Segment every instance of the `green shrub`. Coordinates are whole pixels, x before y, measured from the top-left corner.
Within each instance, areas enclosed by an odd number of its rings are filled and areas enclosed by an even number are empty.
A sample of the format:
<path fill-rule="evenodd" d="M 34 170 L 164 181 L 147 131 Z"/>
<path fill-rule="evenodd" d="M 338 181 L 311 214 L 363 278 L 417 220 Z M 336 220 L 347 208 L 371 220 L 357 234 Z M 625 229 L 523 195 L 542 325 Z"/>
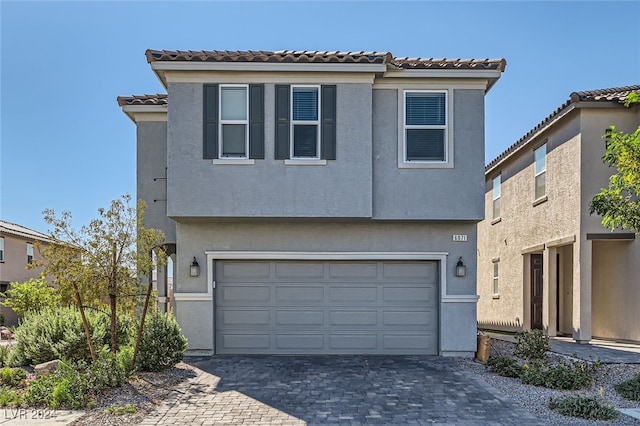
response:
<path fill-rule="evenodd" d="M 619 413 L 613 408 L 605 404 L 600 398 L 594 397 L 590 397 L 579 395 L 557 398 L 550 401 L 549 407 L 566 416 L 578 417 L 590 420 L 611 420 L 617 418 Z"/>
<path fill-rule="evenodd" d="M 12 346 L 8 353 L 5 363 L 5 366 L 14 367 L 19 367 L 29 365 L 24 354 L 24 349 L 23 345 L 15 344 L 17 345 Z"/>
<path fill-rule="evenodd" d="M 4 386 L 0 386 L 0 407 L 8 407 L 6 406 L 15 407 L 21 407 L 23 398 L 21 394 L 16 390 Z"/>
<path fill-rule="evenodd" d="M 74 306 L 54 309 L 46 309 L 36 313 L 28 313 L 25 317 L 23 322 L 15 331 L 17 342 L 15 349 L 17 352 L 9 365 L 16 365 L 18 361 L 35 364 L 56 359 L 65 359 L 74 361 L 82 359 L 91 359 L 83 325 L 79 311 Z M 95 311 L 86 311 L 86 315 L 95 348 L 99 350 L 110 342 L 110 328 L 109 317 L 103 313 Z M 118 316 L 118 342 L 121 346 L 130 340 L 133 322 L 128 316 Z"/>
<path fill-rule="evenodd" d="M 182 334 L 181 330 L 173 315 L 160 312 L 152 312 L 146 317 L 144 329 L 137 358 L 136 367 L 143 371 L 162 371 L 172 367 L 182 360 L 187 346 L 187 340 Z"/>
<path fill-rule="evenodd" d="M 59 297 L 56 291 L 43 277 L 38 278 L 33 278 L 21 283 L 17 282 L 10 283 L 10 287 L 6 295 L 0 292 L 0 297 L 7 297 L 2 304 L 10 308 L 22 319 L 28 312 L 37 312 L 49 308 L 53 308 L 59 305 Z"/>
<path fill-rule="evenodd" d="M 27 375 L 26 371 L 20 368 L 15 368 L 5 367 L 0 370 L 0 382 L 4 385 L 14 387 L 21 386 L 26 379 Z"/>
<path fill-rule="evenodd" d="M 581 389 L 591 385 L 593 381 L 593 376 L 599 367 L 599 363 L 595 363 L 591 364 L 583 361 L 562 361 L 554 365 L 547 364 L 539 360 L 523 365 L 520 377 L 523 383 L 552 389 L 573 390 Z"/>
<path fill-rule="evenodd" d="M 105 349 L 99 353 L 98 359 L 89 366 L 86 370 L 86 374 L 89 386 L 93 391 L 98 391 L 109 388 L 122 386 L 126 381 L 129 375 L 128 366 L 122 364 L 118 354 L 114 355 Z"/>
<path fill-rule="evenodd" d="M 550 349 L 549 337 L 544 334 L 541 330 L 532 330 L 530 331 L 518 332 L 515 336 L 516 341 L 515 348 L 515 354 L 520 357 L 529 360 L 540 360 L 545 359 L 547 353 Z"/>
<path fill-rule="evenodd" d="M 616 391 L 622 396 L 627 399 L 638 401 L 640 401 L 640 373 L 631 379 L 616 385 L 615 386 Z"/>
<path fill-rule="evenodd" d="M 0 345 L 0 367 L 4 367 L 8 365 L 7 363 L 8 361 L 9 354 L 11 350 L 9 346 L 7 345 Z"/>
<path fill-rule="evenodd" d="M 501 356 L 499 357 L 493 357 L 489 358 L 487 364 L 492 371 L 502 376 L 516 378 L 520 377 L 522 370 L 522 366 L 518 364 L 515 360 L 509 357 Z"/>

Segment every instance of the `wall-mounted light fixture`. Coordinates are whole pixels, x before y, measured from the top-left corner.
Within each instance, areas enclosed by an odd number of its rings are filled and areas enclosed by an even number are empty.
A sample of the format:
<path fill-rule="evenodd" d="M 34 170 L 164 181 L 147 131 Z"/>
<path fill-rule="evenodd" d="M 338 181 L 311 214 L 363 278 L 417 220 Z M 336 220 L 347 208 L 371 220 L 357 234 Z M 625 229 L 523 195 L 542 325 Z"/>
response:
<path fill-rule="evenodd" d="M 190 276 L 193 277 L 198 277 L 200 273 L 200 268 L 198 263 L 195 257 L 194 256 L 193 261 L 190 267 Z"/>
<path fill-rule="evenodd" d="M 462 277 L 466 276 L 466 267 L 463 262 L 462 257 L 460 257 L 456 265 L 456 276 L 458 277 Z"/>

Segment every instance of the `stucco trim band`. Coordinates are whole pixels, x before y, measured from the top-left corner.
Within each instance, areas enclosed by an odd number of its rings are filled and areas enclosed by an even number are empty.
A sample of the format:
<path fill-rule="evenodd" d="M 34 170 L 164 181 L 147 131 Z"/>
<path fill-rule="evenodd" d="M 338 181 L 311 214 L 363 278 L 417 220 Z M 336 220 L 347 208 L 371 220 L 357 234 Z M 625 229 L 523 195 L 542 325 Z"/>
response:
<path fill-rule="evenodd" d="M 575 234 L 571 236 L 565 237 L 554 240 L 547 243 L 546 244 L 547 247 L 556 247 L 575 243 L 576 239 L 576 238 Z"/>
<path fill-rule="evenodd" d="M 636 237 L 634 233 L 586 233 L 587 240 L 635 240 Z"/>
<path fill-rule="evenodd" d="M 544 251 L 545 247 L 545 244 L 540 244 L 532 246 L 522 249 L 521 253 L 522 255 L 540 252 Z"/>

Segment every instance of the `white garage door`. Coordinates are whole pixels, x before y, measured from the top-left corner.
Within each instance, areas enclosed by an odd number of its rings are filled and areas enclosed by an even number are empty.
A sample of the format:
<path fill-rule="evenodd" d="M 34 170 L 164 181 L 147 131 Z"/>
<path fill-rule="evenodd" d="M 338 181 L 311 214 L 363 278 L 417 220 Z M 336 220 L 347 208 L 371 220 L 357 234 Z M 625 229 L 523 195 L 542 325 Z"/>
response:
<path fill-rule="evenodd" d="M 216 353 L 226 354 L 438 354 L 438 261 L 409 262 L 361 261 L 217 261 L 216 266 L 217 288 L 215 294 L 216 311 L 215 332 Z"/>

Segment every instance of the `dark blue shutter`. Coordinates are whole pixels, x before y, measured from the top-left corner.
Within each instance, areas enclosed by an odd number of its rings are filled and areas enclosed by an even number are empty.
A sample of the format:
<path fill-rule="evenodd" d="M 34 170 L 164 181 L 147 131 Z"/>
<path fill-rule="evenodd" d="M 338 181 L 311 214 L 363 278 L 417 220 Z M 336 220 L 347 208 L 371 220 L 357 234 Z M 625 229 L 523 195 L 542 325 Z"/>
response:
<path fill-rule="evenodd" d="M 214 159 L 218 158 L 218 84 L 205 84 L 203 88 L 203 159 Z"/>
<path fill-rule="evenodd" d="M 290 126 L 289 122 L 290 118 L 290 85 L 275 85 L 275 159 L 286 159 L 290 158 L 290 146 L 289 142 L 290 138 Z"/>
<path fill-rule="evenodd" d="M 321 97 L 322 106 L 321 107 L 321 159 L 336 160 L 336 85 L 323 85 L 321 88 L 322 92 Z"/>
<path fill-rule="evenodd" d="M 260 84 L 251 84 L 249 88 L 249 158 L 254 159 L 264 159 L 264 85 Z"/>

